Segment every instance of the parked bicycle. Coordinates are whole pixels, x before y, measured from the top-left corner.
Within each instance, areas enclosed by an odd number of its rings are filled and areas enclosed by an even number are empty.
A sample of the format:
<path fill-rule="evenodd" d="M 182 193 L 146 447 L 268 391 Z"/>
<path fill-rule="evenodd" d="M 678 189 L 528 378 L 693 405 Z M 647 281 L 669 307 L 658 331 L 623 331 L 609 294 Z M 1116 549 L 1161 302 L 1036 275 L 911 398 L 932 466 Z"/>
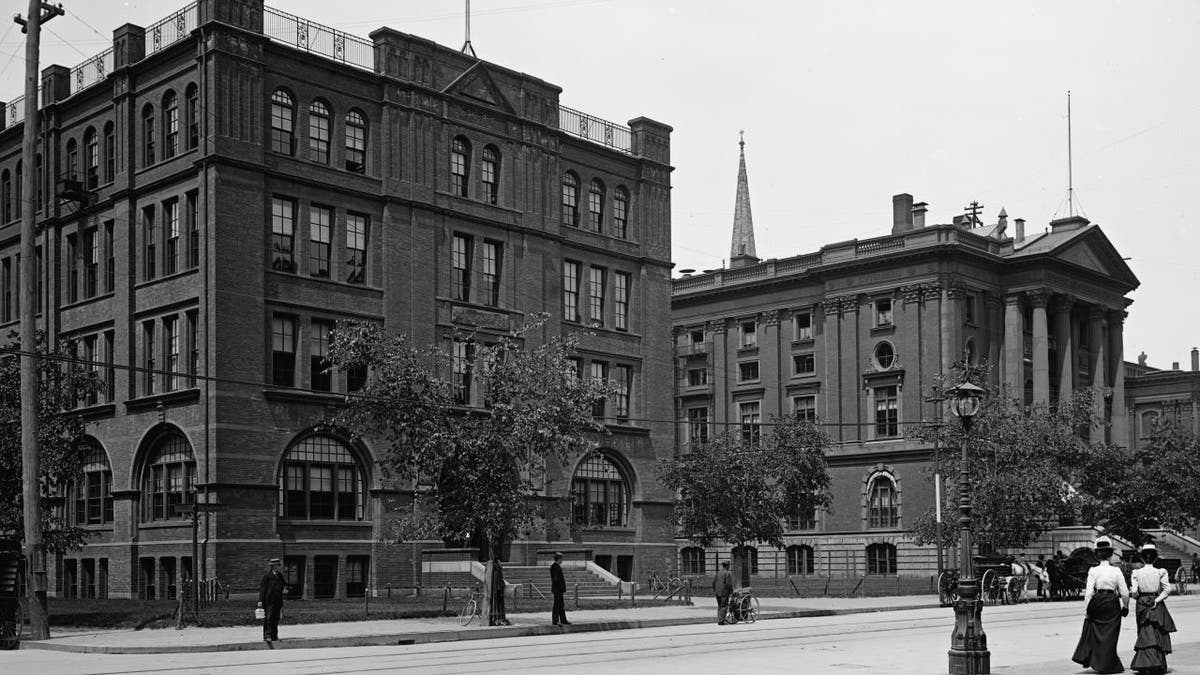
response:
<path fill-rule="evenodd" d="M 477 587 L 472 592 L 460 610 L 458 616 L 459 623 L 464 626 L 469 625 L 475 617 L 479 616 L 482 623 L 482 608 L 483 592 Z"/>
<path fill-rule="evenodd" d="M 1191 575 L 1182 564 L 1176 571 L 1175 575 L 1173 592 L 1176 594 L 1183 595 L 1188 593 L 1188 587 L 1191 579 Z"/>
<path fill-rule="evenodd" d="M 732 624 L 742 621 L 749 623 L 755 623 L 760 612 L 760 606 L 758 598 L 754 596 L 750 588 L 734 589 L 726 608 L 726 623 Z"/>
<path fill-rule="evenodd" d="M 684 582 L 679 576 L 672 573 L 665 579 L 659 576 L 656 571 L 651 571 L 648 580 L 648 587 L 655 599 L 662 597 L 671 597 L 680 591 L 684 587 Z"/>

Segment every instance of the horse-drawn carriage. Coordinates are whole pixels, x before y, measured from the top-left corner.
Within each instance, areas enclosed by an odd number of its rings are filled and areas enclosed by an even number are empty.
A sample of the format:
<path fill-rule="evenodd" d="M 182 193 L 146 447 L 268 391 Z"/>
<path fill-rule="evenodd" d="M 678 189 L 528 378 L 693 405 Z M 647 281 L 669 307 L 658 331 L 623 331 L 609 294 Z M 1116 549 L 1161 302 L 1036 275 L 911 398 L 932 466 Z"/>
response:
<path fill-rule="evenodd" d="M 1056 556 L 1047 562 L 1047 570 L 1050 582 L 1050 599 L 1073 599 L 1081 597 L 1085 589 L 1089 569 L 1099 563 L 1092 548 L 1083 547 L 1075 550 L 1067 557 Z"/>
<path fill-rule="evenodd" d="M 1001 556 L 975 556 L 973 560 L 975 576 L 978 580 L 980 591 L 980 600 L 993 604 L 1015 604 L 1024 599 L 1026 587 L 1030 575 L 1036 574 L 1035 567 L 1010 555 Z M 938 585 L 939 597 L 942 605 L 947 606 L 957 600 L 959 575 L 956 570 L 947 570 L 940 575 Z"/>

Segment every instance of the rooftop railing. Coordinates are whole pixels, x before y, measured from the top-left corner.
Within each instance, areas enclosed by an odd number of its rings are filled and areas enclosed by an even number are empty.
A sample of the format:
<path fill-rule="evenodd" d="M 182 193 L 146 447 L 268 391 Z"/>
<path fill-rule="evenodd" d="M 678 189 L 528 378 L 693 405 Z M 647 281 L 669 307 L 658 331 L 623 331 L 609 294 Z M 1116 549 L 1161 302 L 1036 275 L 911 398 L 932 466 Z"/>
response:
<path fill-rule="evenodd" d="M 109 48 L 100 54 L 85 61 L 72 68 L 70 75 L 71 96 L 104 80 L 113 68 L 113 49 Z"/>
<path fill-rule="evenodd" d="M 181 9 L 147 28 L 145 34 L 145 54 L 148 56 L 174 43 L 187 37 L 198 25 L 198 18 L 197 3 L 193 2 Z"/>
<path fill-rule="evenodd" d="M 353 66 L 374 72 L 374 46 L 372 42 L 270 7 L 264 7 L 264 32 L 270 38 L 300 49 Z"/>
<path fill-rule="evenodd" d="M 622 126 L 564 106 L 559 106 L 559 129 L 567 133 L 597 143 L 602 144 L 628 154 L 632 154 L 632 132 L 628 127 Z"/>

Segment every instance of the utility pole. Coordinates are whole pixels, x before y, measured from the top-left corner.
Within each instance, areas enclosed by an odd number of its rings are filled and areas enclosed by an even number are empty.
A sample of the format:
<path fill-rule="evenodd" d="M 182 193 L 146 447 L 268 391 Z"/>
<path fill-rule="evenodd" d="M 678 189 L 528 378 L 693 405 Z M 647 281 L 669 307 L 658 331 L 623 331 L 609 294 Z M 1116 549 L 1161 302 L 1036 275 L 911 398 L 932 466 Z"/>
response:
<path fill-rule="evenodd" d="M 40 178 L 37 174 L 35 156 L 38 133 L 40 28 L 43 22 L 64 13 L 61 5 L 54 6 L 39 0 L 29 0 L 27 19 L 13 18 L 26 34 L 26 66 L 22 158 L 23 172 L 21 190 L 23 205 L 21 227 L 21 303 L 20 310 L 22 354 L 20 372 L 23 487 L 23 513 L 24 517 L 28 611 L 30 618 L 31 639 L 41 640 L 50 638 L 48 620 L 46 559 L 41 528 L 41 513 L 40 448 L 38 440 L 39 385 L 35 319 L 37 301 L 35 259 L 36 181 Z"/>

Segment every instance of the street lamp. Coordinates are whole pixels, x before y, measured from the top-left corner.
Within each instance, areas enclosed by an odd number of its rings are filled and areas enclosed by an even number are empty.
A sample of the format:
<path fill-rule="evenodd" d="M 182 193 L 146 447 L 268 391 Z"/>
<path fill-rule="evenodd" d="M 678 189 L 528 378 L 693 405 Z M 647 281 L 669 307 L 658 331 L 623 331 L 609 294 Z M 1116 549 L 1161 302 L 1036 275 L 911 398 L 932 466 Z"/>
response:
<path fill-rule="evenodd" d="M 990 653 L 987 648 L 987 639 L 982 625 L 979 581 L 975 578 L 971 553 L 971 502 L 967 447 L 972 423 L 980 408 L 985 390 L 969 382 L 963 382 L 948 392 L 951 412 L 962 421 L 963 435 L 960 444 L 959 501 L 960 547 L 960 579 L 958 583 L 958 600 L 954 602 L 955 622 L 949 654 L 949 675 L 974 675 L 990 673 Z"/>

